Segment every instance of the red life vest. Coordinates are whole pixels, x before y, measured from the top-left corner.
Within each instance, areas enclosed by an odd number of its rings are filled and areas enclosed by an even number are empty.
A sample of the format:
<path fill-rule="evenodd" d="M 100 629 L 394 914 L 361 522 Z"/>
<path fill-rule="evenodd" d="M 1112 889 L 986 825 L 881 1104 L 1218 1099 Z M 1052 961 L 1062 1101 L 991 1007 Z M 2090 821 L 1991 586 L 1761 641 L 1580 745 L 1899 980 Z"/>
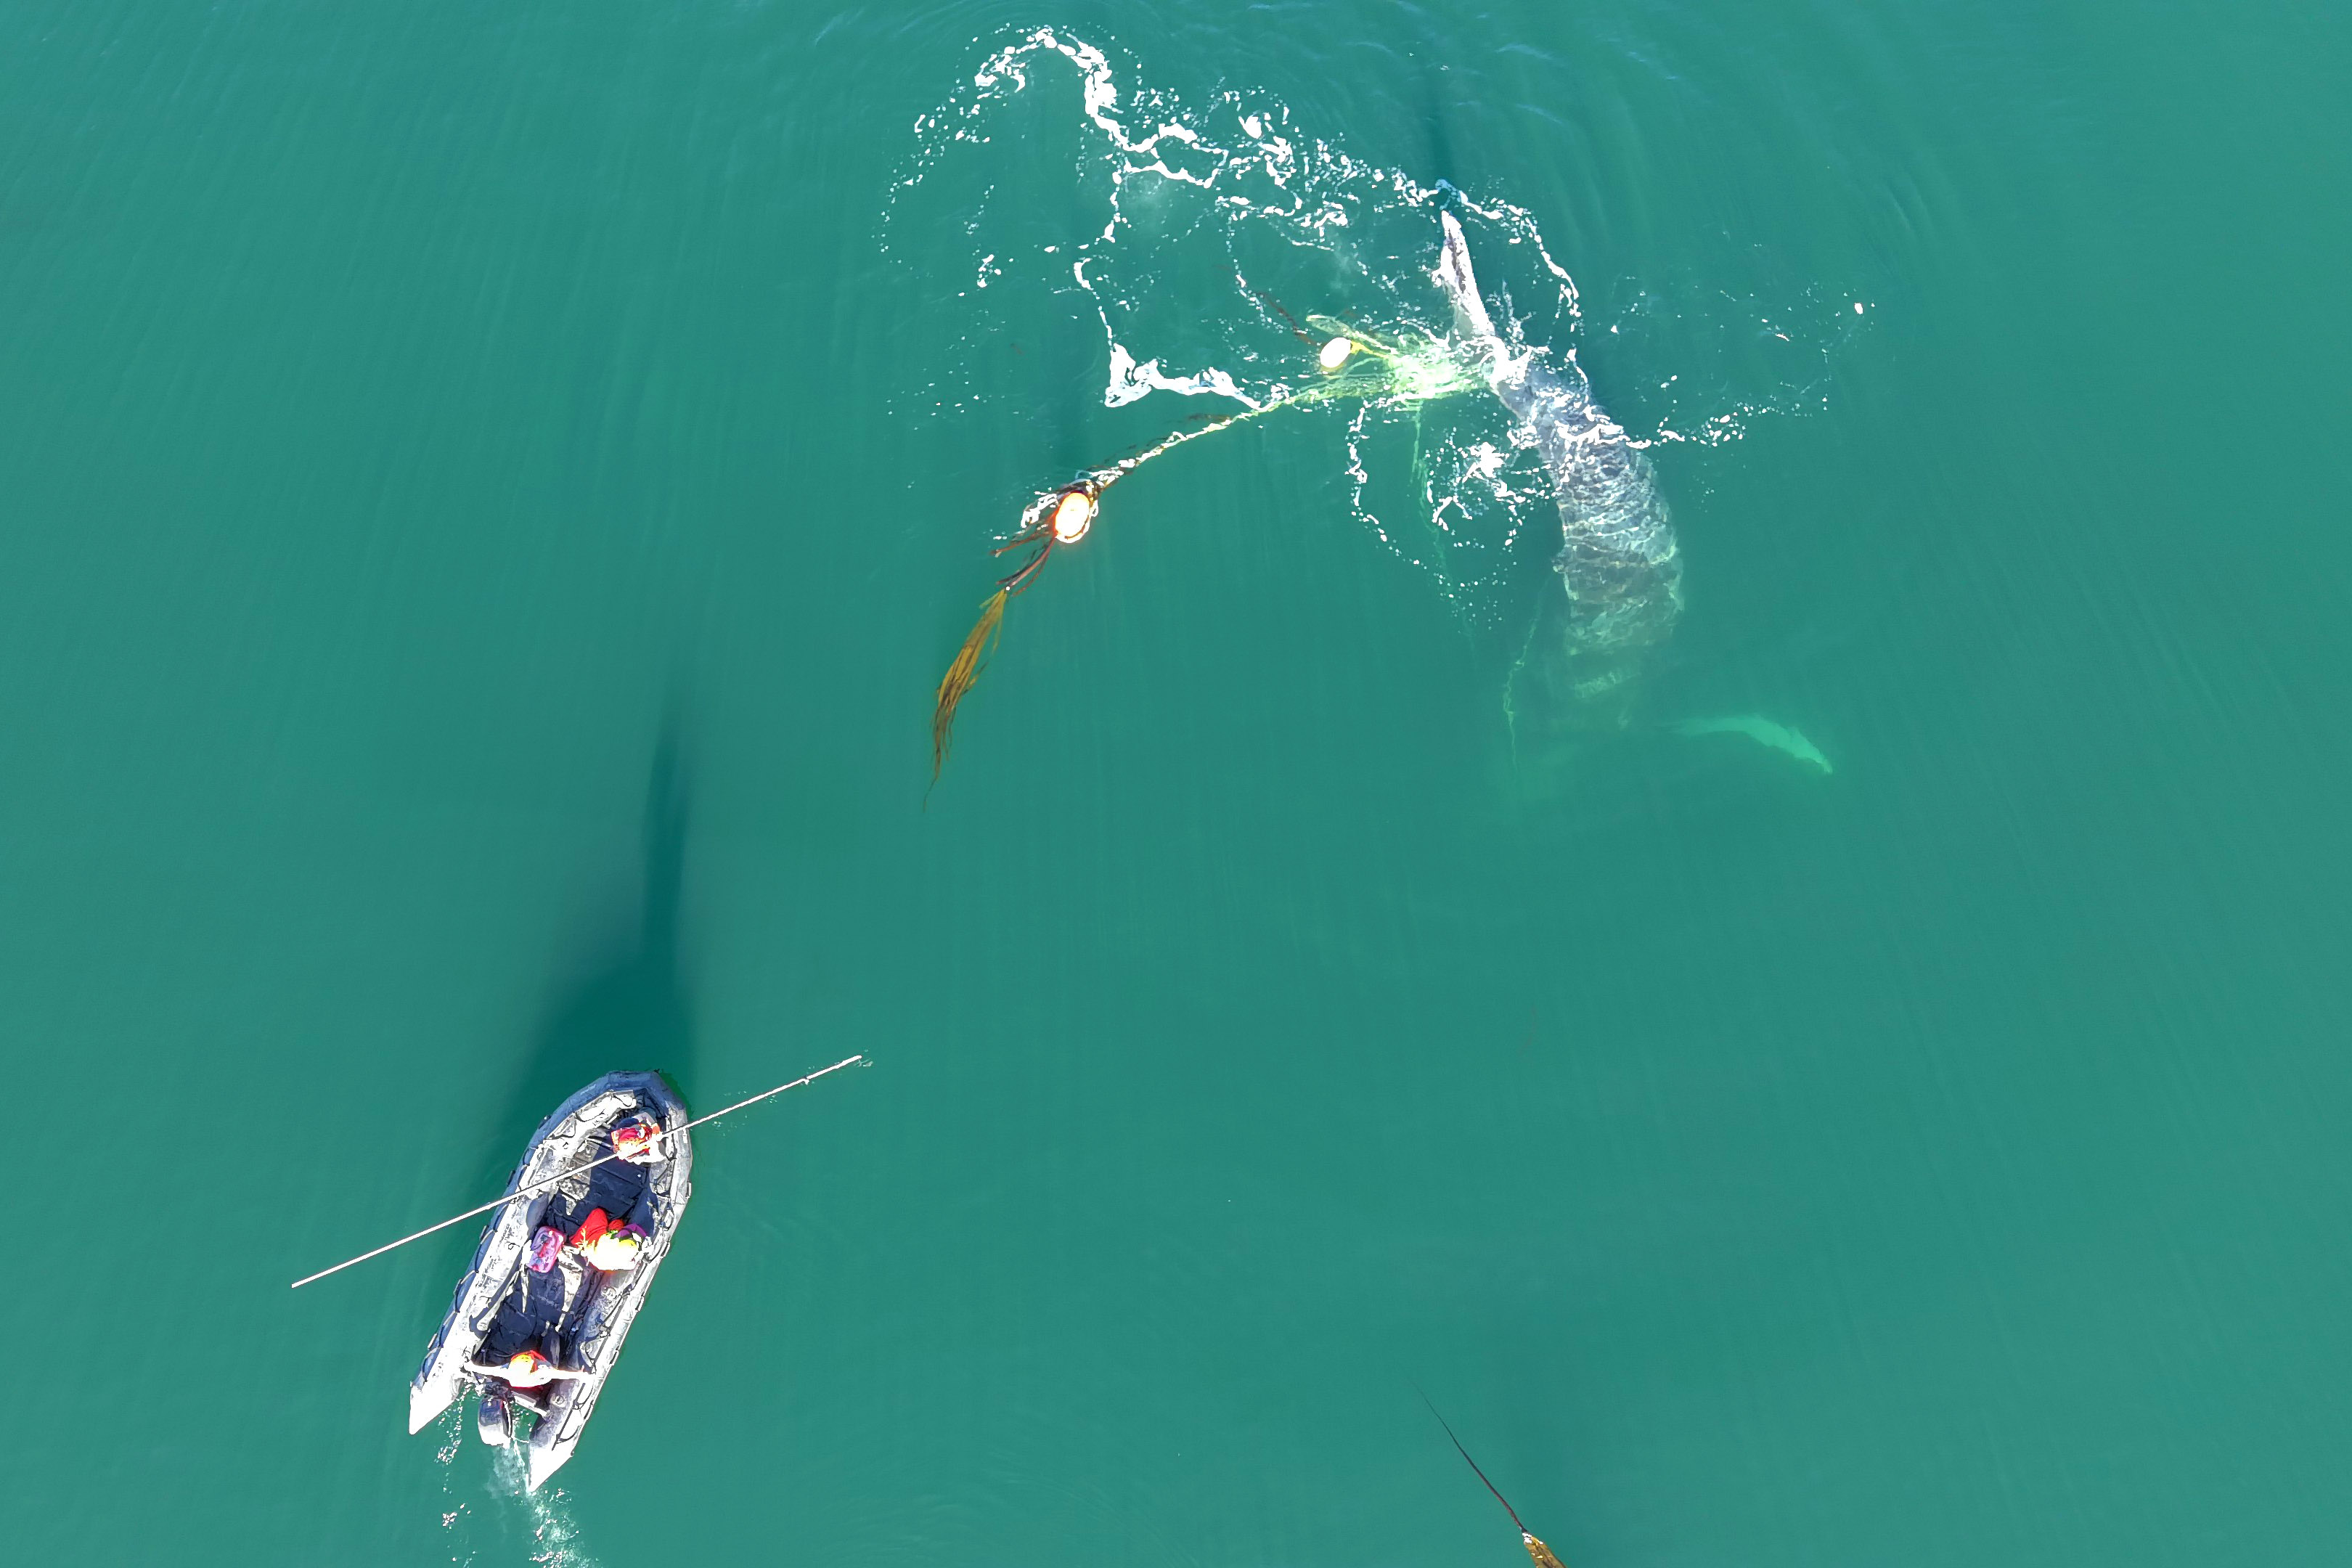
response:
<path fill-rule="evenodd" d="M 603 1208 L 593 1209 L 570 1240 L 592 1266 L 605 1271 L 623 1270 L 634 1267 L 648 1234 L 634 1224 L 614 1220 Z M 599 1243 L 630 1241 L 634 1246 L 625 1249 L 604 1248 Z"/>

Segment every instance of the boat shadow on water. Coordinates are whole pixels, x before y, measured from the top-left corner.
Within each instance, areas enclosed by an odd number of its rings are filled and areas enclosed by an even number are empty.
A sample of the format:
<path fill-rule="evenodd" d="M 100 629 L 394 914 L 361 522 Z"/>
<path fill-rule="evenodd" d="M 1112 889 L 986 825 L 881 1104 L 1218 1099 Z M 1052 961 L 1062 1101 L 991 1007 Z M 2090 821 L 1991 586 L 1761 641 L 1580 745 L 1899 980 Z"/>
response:
<path fill-rule="evenodd" d="M 643 823 L 639 890 L 635 908 L 604 923 L 574 978 L 556 985 L 543 1022 L 513 1077 L 492 1136 L 486 1141 L 484 1176 L 493 1185 L 506 1178 L 517 1151 L 553 1109 L 583 1084 L 615 1069 L 659 1071 L 690 1106 L 697 1085 L 697 1035 L 682 974 L 679 916 L 689 815 L 689 778 L 674 718 L 664 721 L 649 769 Z"/>

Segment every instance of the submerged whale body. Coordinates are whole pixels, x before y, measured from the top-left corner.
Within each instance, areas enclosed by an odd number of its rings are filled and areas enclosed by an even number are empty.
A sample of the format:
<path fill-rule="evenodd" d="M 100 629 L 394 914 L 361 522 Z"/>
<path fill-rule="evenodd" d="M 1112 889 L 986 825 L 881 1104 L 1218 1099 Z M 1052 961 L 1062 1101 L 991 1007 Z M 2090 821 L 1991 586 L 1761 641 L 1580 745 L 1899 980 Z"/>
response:
<path fill-rule="evenodd" d="M 1544 365 L 1533 352 L 1514 353 L 1496 330 L 1477 286 L 1462 228 L 1451 214 L 1441 214 L 1444 239 L 1434 279 L 1453 300 L 1457 340 L 1479 359 L 1485 378 L 1550 472 L 1558 498 L 1564 542 L 1552 565 L 1562 580 L 1564 599 L 1548 600 L 1511 683 L 1510 706 L 1515 719 L 1559 728 L 1616 728 L 1627 721 L 1632 681 L 1647 654 L 1669 638 L 1682 606 L 1681 563 L 1669 517 L 1645 456 L 1593 400 L 1589 383 L 1571 358 L 1562 371 Z"/>

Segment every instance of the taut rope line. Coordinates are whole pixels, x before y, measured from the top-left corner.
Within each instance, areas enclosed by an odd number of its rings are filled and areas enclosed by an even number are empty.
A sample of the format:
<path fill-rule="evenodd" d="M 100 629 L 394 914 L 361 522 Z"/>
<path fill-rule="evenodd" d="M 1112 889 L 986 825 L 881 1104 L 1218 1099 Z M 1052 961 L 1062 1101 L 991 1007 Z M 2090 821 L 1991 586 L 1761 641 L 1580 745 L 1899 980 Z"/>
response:
<path fill-rule="evenodd" d="M 514 1201 L 531 1196 L 583 1172 L 624 1157 L 616 1152 L 583 1164 L 450 1217 L 427 1227 L 293 1282 L 290 1289 L 297 1289 Z M 661 1134 L 665 1138 L 675 1136 L 704 1123 L 799 1087 L 852 1065 L 871 1065 L 870 1059 L 856 1055 L 828 1067 L 687 1122 L 674 1131 Z"/>

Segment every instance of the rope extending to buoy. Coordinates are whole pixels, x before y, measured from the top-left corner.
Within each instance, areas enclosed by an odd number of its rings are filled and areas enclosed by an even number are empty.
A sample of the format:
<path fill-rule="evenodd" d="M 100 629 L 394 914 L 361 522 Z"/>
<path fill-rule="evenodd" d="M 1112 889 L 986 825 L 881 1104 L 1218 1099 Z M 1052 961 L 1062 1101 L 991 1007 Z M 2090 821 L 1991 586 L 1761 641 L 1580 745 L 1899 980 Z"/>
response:
<path fill-rule="evenodd" d="M 1301 399 L 1294 395 L 1174 434 L 1141 452 L 1090 472 L 1074 483 L 1035 498 L 1023 514 L 1015 534 L 992 552 L 999 555 L 1034 545 L 1034 552 L 1016 572 L 1000 580 L 997 591 L 982 603 L 982 614 L 937 689 L 933 723 L 934 769 L 931 782 L 935 786 L 950 749 L 952 723 L 958 706 L 977 682 L 992 644 L 1001 637 L 1003 618 L 1010 597 L 1026 589 L 1057 546 L 1078 543 L 1088 533 L 1104 491 L 1140 466 L 1183 443 L 1271 412 Z"/>
<path fill-rule="evenodd" d="M 295 1289 L 511 1202 L 534 1195 L 581 1173 L 625 1156 L 615 1153 L 573 1167 L 559 1174 L 509 1194 L 291 1283 Z M 674 1131 L 661 1134 L 664 1138 L 678 1136 L 690 1129 L 806 1084 L 852 1065 L 872 1065 L 869 1058 L 857 1055 L 685 1123 Z"/>
<path fill-rule="evenodd" d="M 935 786 L 949 753 L 956 710 L 976 684 L 992 647 L 1000 638 L 1008 599 L 1027 588 L 1058 545 L 1075 545 L 1086 537 L 1107 489 L 1142 466 L 1185 443 L 1286 408 L 1346 398 L 1394 398 L 1416 403 L 1459 389 L 1444 378 L 1406 384 L 1392 367 L 1411 352 L 1405 345 L 1328 316 L 1309 315 L 1308 324 L 1332 335 L 1321 342 L 1315 362 L 1324 380 L 1280 395 L 1263 404 L 1176 432 L 1146 449 L 1089 472 L 1058 489 L 1038 494 L 1024 511 L 1014 534 L 992 552 L 998 555 L 1030 547 L 1034 552 L 982 603 L 981 615 L 937 688 L 932 730 Z M 1347 374 L 1358 356 L 1375 369 L 1368 375 Z M 1312 345 L 1318 341 L 1292 321 L 1293 332 Z"/>
<path fill-rule="evenodd" d="M 1415 1387 L 1457 1450 L 1485 1486 L 1503 1507 L 1521 1534 L 1523 1544 L 1530 1555 L 1535 1568 L 1564 1568 L 1559 1559 L 1543 1542 L 1528 1530 L 1507 1500 L 1474 1460 L 1425 1393 Z"/>

